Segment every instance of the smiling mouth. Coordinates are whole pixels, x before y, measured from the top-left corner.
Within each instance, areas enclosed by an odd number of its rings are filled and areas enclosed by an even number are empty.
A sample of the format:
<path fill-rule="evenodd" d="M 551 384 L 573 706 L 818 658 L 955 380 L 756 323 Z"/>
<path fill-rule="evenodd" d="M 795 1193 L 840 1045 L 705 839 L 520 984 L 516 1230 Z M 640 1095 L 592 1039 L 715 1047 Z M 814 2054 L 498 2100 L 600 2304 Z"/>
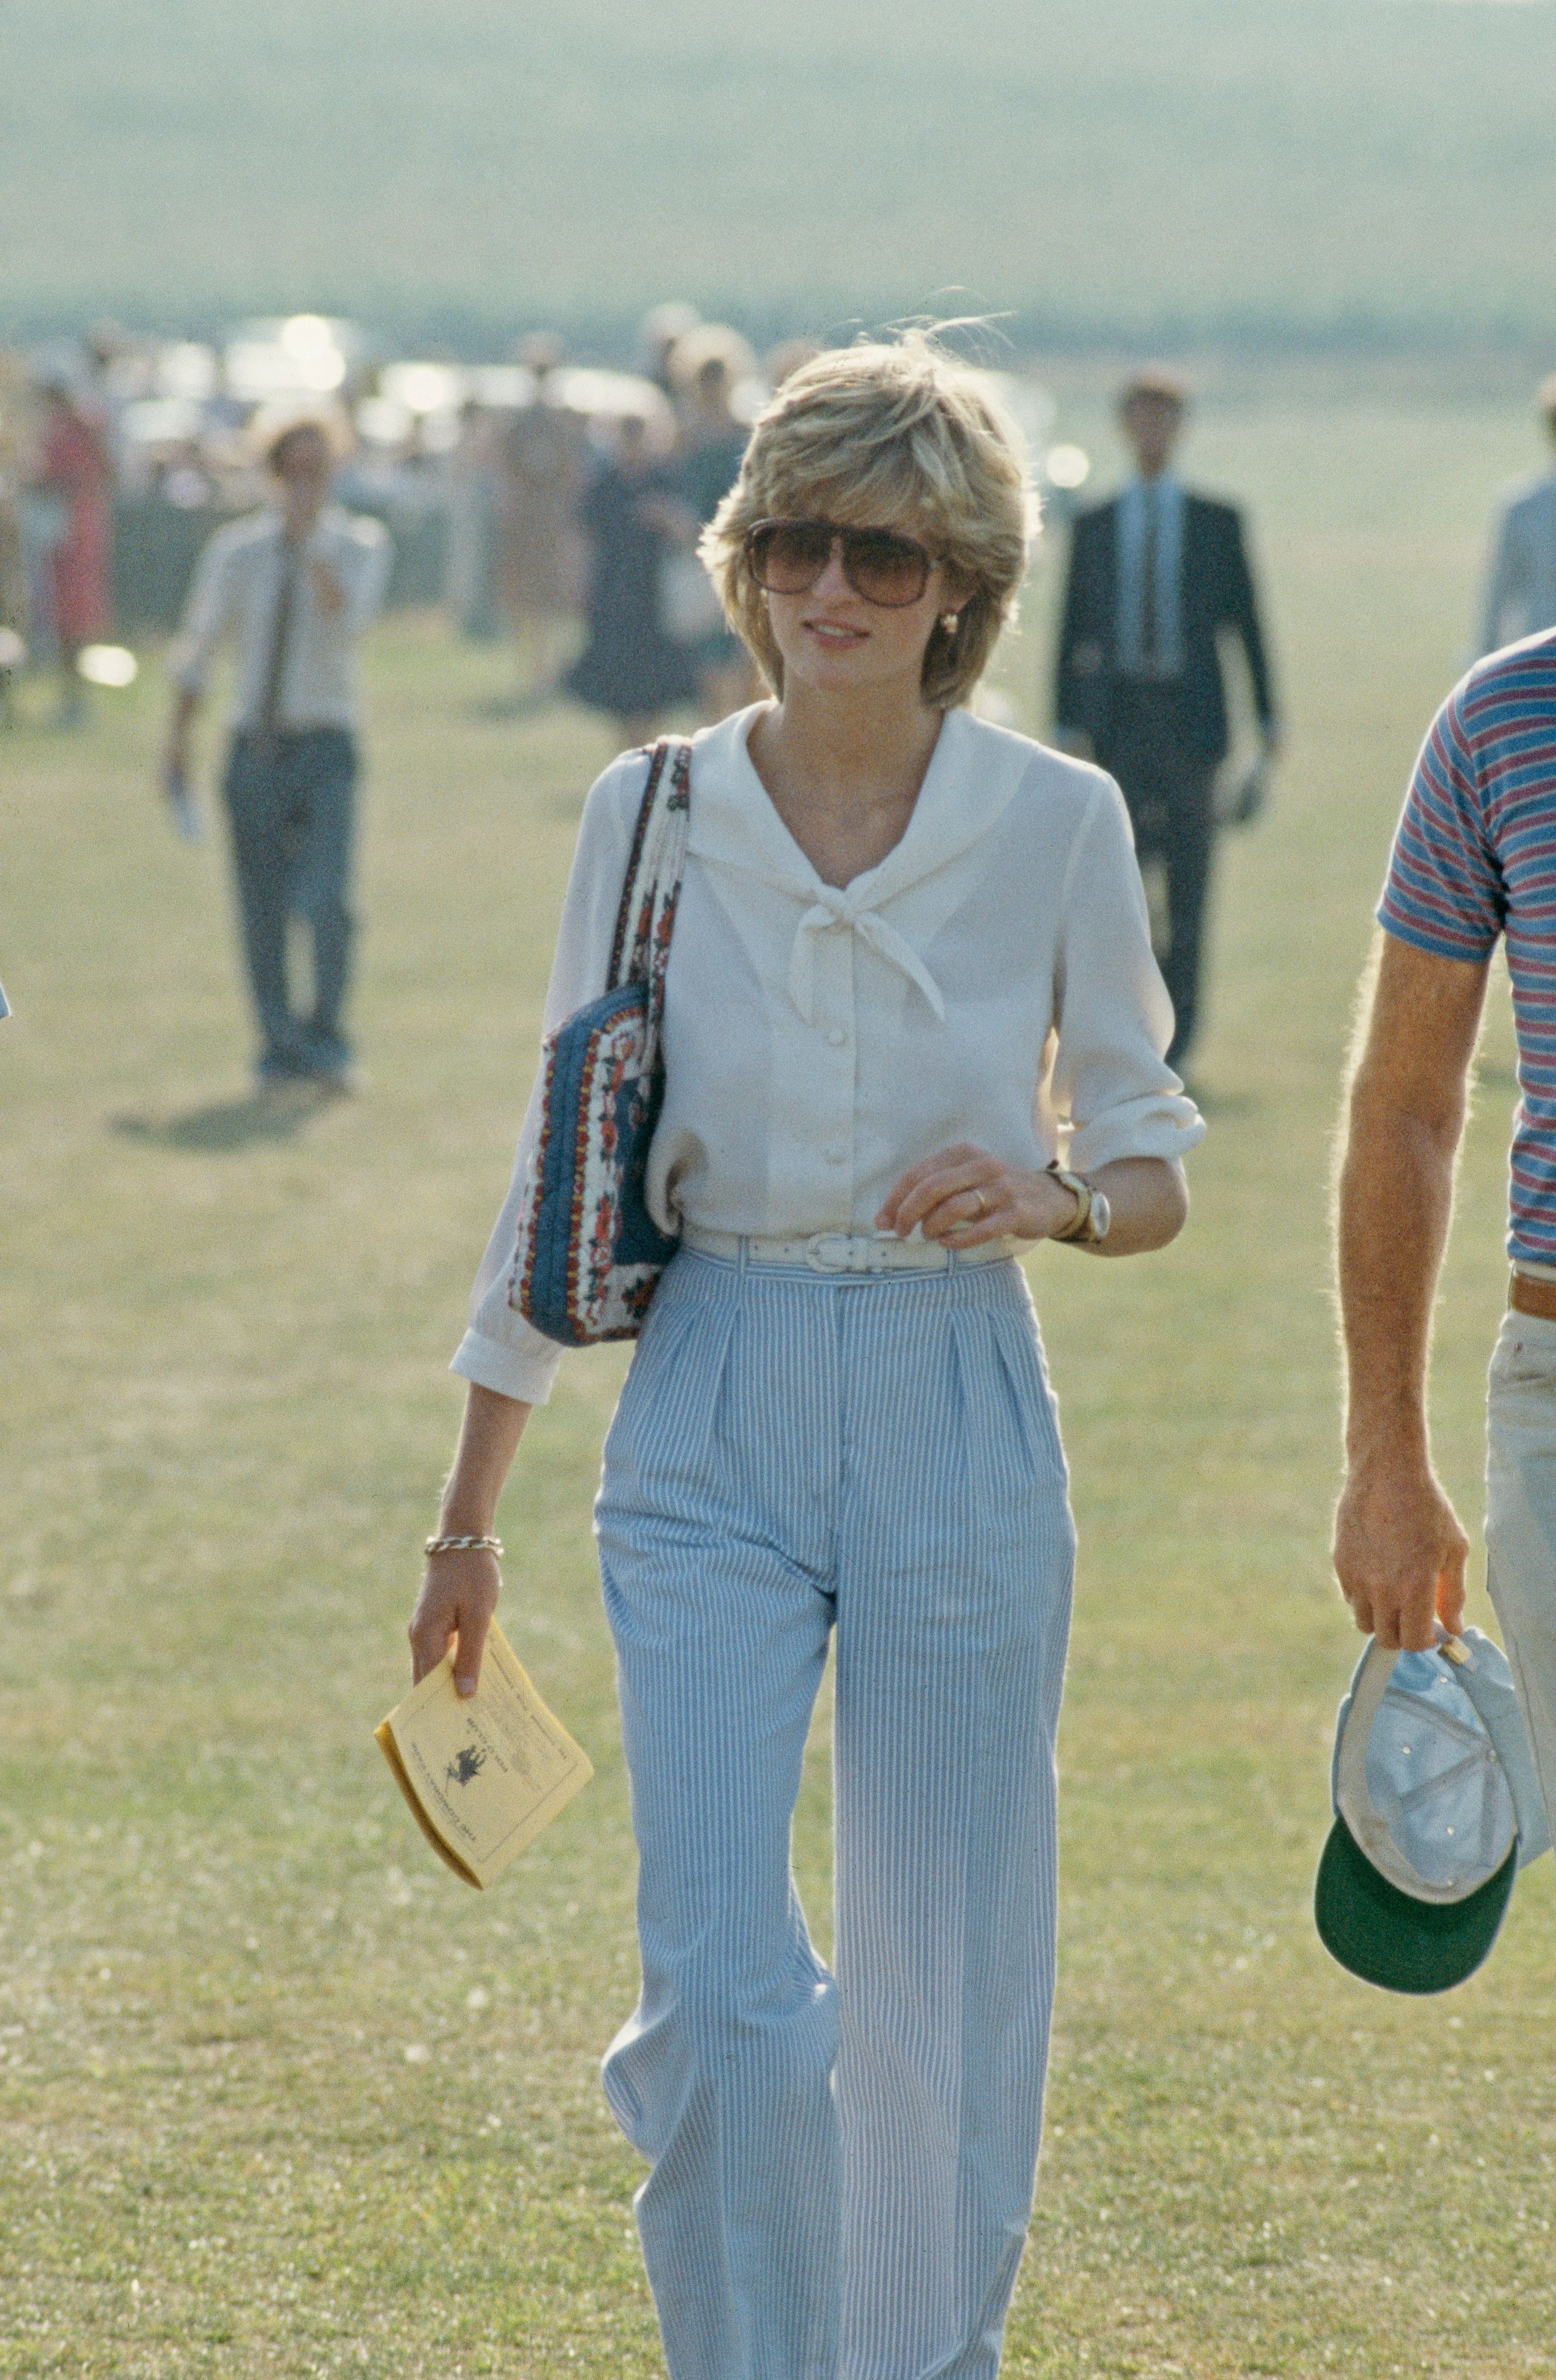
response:
<path fill-rule="evenodd" d="M 869 634 L 868 630 L 839 622 L 813 619 L 803 622 L 806 631 L 824 645 L 841 650 L 865 640 Z"/>

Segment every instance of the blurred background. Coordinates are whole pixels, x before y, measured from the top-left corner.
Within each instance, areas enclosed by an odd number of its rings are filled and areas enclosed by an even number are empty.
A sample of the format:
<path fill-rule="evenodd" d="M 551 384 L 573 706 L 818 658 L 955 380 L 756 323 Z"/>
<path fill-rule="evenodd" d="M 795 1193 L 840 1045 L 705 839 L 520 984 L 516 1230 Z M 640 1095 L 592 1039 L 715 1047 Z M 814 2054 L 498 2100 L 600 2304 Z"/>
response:
<path fill-rule="evenodd" d="M 949 22 L 941 6 L 809 0 L 748 16 L 700 0 L 567 6 L 390 0 L 371 17 L 337 0 L 254 13 L 222 0 L 12 2 L 6 14 L 6 138 L 0 151 L 0 470 L 6 621 L 42 664 L 51 645 L 46 562 L 59 508 L 36 480 L 41 384 L 64 375 L 103 431 L 113 479 L 112 619 L 127 638 L 170 625 L 208 528 L 257 492 L 244 427 L 261 405 L 330 395 L 350 409 L 359 444 L 346 496 L 394 526 L 393 603 L 451 601 L 465 627 L 493 634 L 504 608 L 504 427 L 533 392 L 521 342 L 542 333 L 571 371 L 551 392 L 601 431 L 664 376 L 650 309 L 728 322 L 748 344 L 734 407 L 748 415 L 794 340 L 836 341 L 903 315 L 991 315 L 981 355 L 1016 381 L 1039 458 L 1054 446 L 1061 511 L 1097 463 L 1059 419 L 1080 358 L 1100 368 L 1158 352 L 1197 359 L 1206 390 L 1298 368 L 1517 398 L 1533 387 L 1556 339 L 1556 272 L 1537 232 L 1552 205 L 1556 13 L 1541 0 L 1107 0 L 1085 8 L 984 0 Z"/>

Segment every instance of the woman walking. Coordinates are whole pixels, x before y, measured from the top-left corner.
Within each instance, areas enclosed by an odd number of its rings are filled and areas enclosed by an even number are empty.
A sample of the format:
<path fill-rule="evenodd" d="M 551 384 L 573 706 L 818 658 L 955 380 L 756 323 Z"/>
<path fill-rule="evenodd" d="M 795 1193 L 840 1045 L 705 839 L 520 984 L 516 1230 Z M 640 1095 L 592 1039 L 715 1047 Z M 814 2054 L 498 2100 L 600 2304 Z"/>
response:
<path fill-rule="evenodd" d="M 1172 1029 L 1119 792 L 1100 772 L 973 719 L 965 709 L 1024 576 L 1027 491 L 1018 435 L 969 372 L 918 335 L 822 356 L 792 376 L 766 410 L 703 552 L 772 696 L 694 739 L 687 865 L 664 985 L 665 1095 L 649 1168 L 650 1208 L 681 1245 L 660 1282 L 608 1439 L 596 1517 L 640 1854 L 641 1996 L 603 2064 L 609 2103 L 650 2168 L 637 2206 L 672 2380 L 980 2380 L 994 2374 L 1034 2184 L 1054 1967 L 1056 1734 L 1075 1543 L 1054 1408 L 1017 1249 L 1047 1238 L 1112 1256 L 1164 1245 L 1187 1206 L 1179 1160 L 1203 1128 L 1161 1056 Z M 548 1394 L 559 1353 L 515 1310 L 515 1245 L 539 1129 L 536 1094 L 455 1368 L 472 1383 L 442 1528 L 485 1537 L 529 1409 Z M 586 808 L 547 1009 L 551 1026 L 600 992 L 647 763 L 637 752 L 605 771 Z M 813 1949 L 789 1868 L 790 1817 L 829 1641 L 836 1642 L 836 1971 Z M 418 1675 L 457 1640 L 456 1675 L 473 1681 L 499 1584 L 490 1551 L 434 1552 L 410 1631 Z"/>
<path fill-rule="evenodd" d="M 640 415 L 623 417 L 614 432 L 614 451 L 602 456 L 581 500 L 577 516 L 590 540 L 586 607 L 587 644 L 562 682 L 572 697 L 610 718 L 626 743 L 641 742 L 650 735 L 660 712 L 691 698 L 697 686 L 690 660 L 665 634 L 660 619 L 661 570 L 669 547 L 655 516 L 664 483 L 663 469 L 650 447 L 649 424 Z"/>

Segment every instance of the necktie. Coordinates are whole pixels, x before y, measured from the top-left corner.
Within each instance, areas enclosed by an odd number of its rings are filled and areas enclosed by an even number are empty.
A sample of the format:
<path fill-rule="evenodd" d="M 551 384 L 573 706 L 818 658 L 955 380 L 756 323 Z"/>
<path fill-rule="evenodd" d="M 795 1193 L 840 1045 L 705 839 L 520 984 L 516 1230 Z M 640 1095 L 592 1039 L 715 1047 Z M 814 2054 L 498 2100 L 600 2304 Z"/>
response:
<path fill-rule="evenodd" d="M 282 696 L 291 625 L 295 604 L 298 560 L 290 542 L 282 539 L 281 573 L 267 655 L 258 730 L 266 741 L 274 741 L 279 732 Z"/>
<path fill-rule="evenodd" d="M 1141 552 L 1140 662 L 1143 675 L 1155 675 L 1160 664 L 1157 577 L 1159 540 L 1159 495 L 1154 482 L 1147 481 L 1144 488 L 1145 518 Z"/>

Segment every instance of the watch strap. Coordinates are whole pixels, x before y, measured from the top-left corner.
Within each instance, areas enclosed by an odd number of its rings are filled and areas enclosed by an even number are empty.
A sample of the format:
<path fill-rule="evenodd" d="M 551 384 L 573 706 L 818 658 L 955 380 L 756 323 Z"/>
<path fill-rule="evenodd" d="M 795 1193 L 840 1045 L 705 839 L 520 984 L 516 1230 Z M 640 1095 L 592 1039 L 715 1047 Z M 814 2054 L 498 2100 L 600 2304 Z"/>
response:
<path fill-rule="evenodd" d="M 1066 1229 L 1052 1235 L 1057 1242 L 1088 1248 L 1099 1248 L 1106 1237 L 1111 1224 L 1111 1208 L 1105 1195 L 1084 1177 L 1054 1163 L 1047 1170 L 1076 1196 L 1078 1212 Z"/>

